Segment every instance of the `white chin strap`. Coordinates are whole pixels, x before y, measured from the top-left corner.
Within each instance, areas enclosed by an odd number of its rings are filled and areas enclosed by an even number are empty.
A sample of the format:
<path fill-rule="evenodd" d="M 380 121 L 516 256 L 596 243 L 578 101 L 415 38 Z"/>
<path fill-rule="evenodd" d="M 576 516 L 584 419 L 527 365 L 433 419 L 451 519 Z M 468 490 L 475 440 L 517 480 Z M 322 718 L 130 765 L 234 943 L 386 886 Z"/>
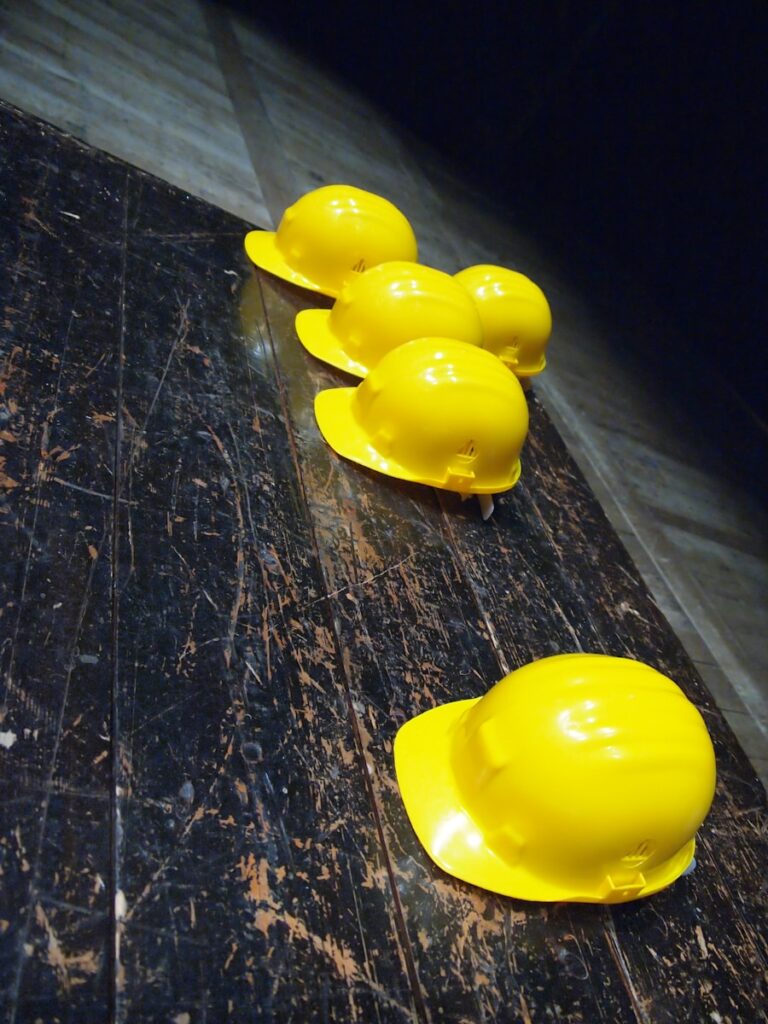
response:
<path fill-rule="evenodd" d="M 487 521 L 492 515 L 494 511 L 494 502 L 492 494 L 480 494 L 477 496 L 483 521 Z"/>
<path fill-rule="evenodd" d="M 489 494 L 479 494 L 475 495 L 478 499 L 482 520 L 487 521 L 492 515 L 495 509 L 493 496 Z M 473 496 L 470 494 L 460 494 L 461 501 L 464 502 Z"/>

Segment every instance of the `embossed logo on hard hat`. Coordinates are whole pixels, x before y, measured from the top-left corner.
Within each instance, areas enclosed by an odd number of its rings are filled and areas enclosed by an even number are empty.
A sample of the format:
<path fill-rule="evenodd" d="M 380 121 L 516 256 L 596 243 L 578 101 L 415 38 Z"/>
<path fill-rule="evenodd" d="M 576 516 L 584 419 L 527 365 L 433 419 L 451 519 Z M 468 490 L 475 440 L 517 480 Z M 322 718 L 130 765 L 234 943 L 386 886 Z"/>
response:
<path fill-rule="evenodd" d="M 654 852 L 654 848 L 650 840 L 641 840 L 635 850 L 621 858 L 621 862 L 629 868 L 638 868 L 650 858 Z"/>
<path fill-rule="evenodd" d="M 450 460 L 448 465 L 446 482 L 449 486 L 464 485 L 475 479 L 475 471 L 471 468 L 477 457 L 475 441 L 469 439 Z"/>

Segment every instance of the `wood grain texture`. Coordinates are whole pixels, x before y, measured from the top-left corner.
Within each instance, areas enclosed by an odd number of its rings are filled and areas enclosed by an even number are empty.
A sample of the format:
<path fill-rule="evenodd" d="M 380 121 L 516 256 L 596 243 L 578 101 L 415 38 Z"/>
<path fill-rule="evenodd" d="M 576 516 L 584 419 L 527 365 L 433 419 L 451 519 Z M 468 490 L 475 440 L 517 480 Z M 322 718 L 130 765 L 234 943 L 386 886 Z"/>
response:
<path fill-rule="evenodd" d="M 766 909 L 766 891 L 754 858 L 763 841 L 752 820 L 761 802 L 761 789 L 757 779 L 744 788 L 724 784 L 724 775 L 748 779 L 751 773 L 744 756 L 733 766 L 733 747 L 726 740 L 720 715 L 677 640 L 641 584 L 639 576 L 534 397 L 530 395 L 531 431 L 526 452 L 524 485 L 515 490 L 514 500 L 503 501 L 491 530 L 474 518 L 451 531 L 460 559 L 467 568 L 478 600 L 503 646 L 505 636 L 513 646 L 527 640 L 526 661 L 550 653 L 552 641 L 558 650 L 593 651 L 637 658 L 674 677 L 704 714 L 717 748 L 721 779 L 715 804 L 701 832 L 698 860 L 703 870 L 676 887 L 630 907 L 613 909 L 610 933 L 623 958 L 638 968 L 633 985 L 638 1006 L 648 1011 L 651 1020 L 700 1019 L 729 1012 L 731 976 L 753 973 L 759 984 L 756 993 L 746 992 L 738 1012 L 749 1020 L 762 1010 L 764 997 L 760 926 L 751 934 Z M 653 996 L 661 987 L 673 984 L 666 965 L 673 955 L 701 968 L 702 977 L 676 975 L 674 1006 L 658 1007 Z M 527 586 L 510 586 L 508 565 L 514 557 L 535 558 L 535 574 L 515 573 Z M 713 917 L 725 928 L 722 942 L 708 946 L 703 934 Z M 732 850 L 735 838 L 730 830 L 735 815 L 739 820 L 739 869 L 720 850 Z M 543 604 L 556 612 L 562 631 L 532 604 L 531 594 L 543 593 Z M 733 886 L 733 903 L 719 912 L 713 909 Z M 744 870 L 747 884 L 735 880 Z"/>
<path fill-rule="evenodd" d="M 278 389 L 260 336 L 244 336 L 235 316 L 239 274 L 229 268 L 242 243 L 242 224 L 220 217 L 216 236 L 158 238 L 155 205 L 163 191 L 140 188 L 132 193 L 129 218 L 121 485 L 124 489 L 119 588 L 120 700 L 124 856 L 118 868 L 125 896 L 125 984 L 120 996 L 129 1020 L 136 1011 L 205 1013 L 221 1018 L 252 1003 L 267 1020 L 409 1020 L 412 1012 L 389 886 L 348 712 L 328 608 L 324 607 L 296 470 L 280 413 Z"/>
<path fill-rule="evenodd" d="M 629 545 L 645 579 L 741 740 L 768 785 L 768 700 L 765 645 L 768 522 L 758 495 L 734 484 L 729 446 L 702 443 L 700 412 L 685 412 L 671 384 L 663 379 L 664 353 L 678 349 L 681 335 L 651 293 L 588 245 L 569 266 L 560 265 L 552 247 L 523 227 L 531 212 L 500 207 L 490 195 L 475 190 L 361 94 L 263 29 L 258 9 L 244 16 L 207 1 L 117 0 L 34 0 L 24 4 L 0 3 L 0 94 L 64 129 L 264 227 L 278 223 L 284 207 L 303 191 L 342 179 L 380 191 L 405 209 L 415 229 L 422 261 L 451 272 L 474 263 L 496 262 L 531 275 L 549 296 L 555 321 L 550 363 L 537 389 L 615 527 Z M 711 402 L 731 402 L 735 419 L 743 415 L 725 380 L 713 387 Z M 740 447 L 759 439 L 749 428 L 733 440 Z"/>
<path fill-rule="evenodd" d="M 0 96 L 123 159 L 158 174 L 177 185 L 263 225 L 270 223 L 259 183 L 248 156 L 215 53 L 206 32 L 201 5 L 192 0 L 180 0 L 172 10 L 157 2 L 145 3 L 118 0 L 105 4 L 84 0 L 33 0 L 25 4 L 5 4 L 0 7 Z"/>
<path fill-rule="evenodd" d="M 8 1020 L 454 1022 L 757 1020 L 765 1019 L 766 813 L 764 794 L 735 740 L 533 394 L 522 482 L 482 524 L 472 503 L 366 472 L 337 458 L 318 434 L 311 403 L 319 388 L 348 382 L 304 353 L 292 328 L 297 309 L 325 302 L 248 268 L 241 249 L 245 223 L 11 111 L 1 110 L 0 190 L 11 215 L 1 221 L 3 321 L 0 336 L 0 667 L 2 671 L 0 821 L 0 998 Z M 703 711 L 715 743 L 719 770 L 717 799 L 700 837 L 697 872 L 649 900 L 619 908 L 526 904 L 458 883 L 433 865 L 410 829 L 395 782 L 391 744 L 402 721 L 442 701 L 479 695 L 509 669 L 555 651 L 583 649 L 638 656 L 673 676 Z"/>
<path fill-rule="evenodd" d="M 334 599 L 361 729 L 373 766 L 393 863 L 420 861 L 417 850 L 400 846 L 407 832 L 392 771 L 391 742 L 399 722 L 446 699 L 479 695 L 508 669 L 557 651 L 588 650 L 641 658 L 673 676 L 703 708 L 714 734 L 722 722 L 678 642 L 644 589 L 636 571 L 536 401 L 531 395 L 532 429 L 524 460 L 524 482 L 502 500 L 491 524 L 482 524 L 475 510 L 451 495 L 440 495 L 438 506 L 429 492 L 370 474 L 333 457 L 305 414 L 317 389 L 346 382 L 305 354 L 291 338 L 293 311 L 310 303 L 285 285 L 265 276 L 262 287 L 289 408 L 295 411 L 297 451 L 305 453 L 304 474 L 329 590 Z M 551 958 L 542 969 L 546 977 L 566 949 L 564 934 L 596 964 L 601 947 L 614 959 L 604 970 L 603 1006 L 577 990 L 562 997 L 576 1019 L 620 1019 L 626 1011 L 614 1000 L 620 987 L 640 1020 L 676 1020 L 678 1001 L 666 1007 L 654 998 L 670 981 L 668 962 L 700 961 L 702 919 L 711 920 L 699 905 L 717 903 L 724 891 L 721 858 L 701 853 L 708 870 L 629 912 L 571 908 L 553 928 L 551 908 L 543 910 Z M 426 968 L 420 974 L 440 1012 L 468 1021 L 499 1013 L 507 967 L 500 941 L 514 919 L 524 949 L 536 934 L 539 911 L 505 900 L 493 925 L 486 894 L 481 894 L 483 936 L 439 932 L 440 911 L 426 896 L 414 903 L 413 877 L 397 880 L 418 963 L 420 936 L 428 937 L 429 958 L 453 965 L 455 985 L 441 990 Z M 766 907 L 760 872 L 738 890 L 738 905 L 723 912 L 730 922 L 723 950 L 706 957 L 706 984 L 699 985 L 695 974 L 677 975 L 677 998 L 691 1016 L 729 1012 L 733 976 L 754 976 L 759 988 L 742 992 L 738 1012 L 751 1016 L 762 1009 L 764 968 L 758 922 Z M 746 790 L 722 788 L 710 822 L 722 832 L 739 804 L 740 871 L 753 872 L 763 837 L 747 823 L 761 805 L 761 789 L 742 753 L 736 774 L 752 780 Z M 427 864 L 420 865 L 445 901 L 445 921 L 467 920 L 466 889 Z M 531 1015 L 541 1010 L 535 969 L 527 965 L 522 996 Z M 488 991 L 473 983 L 479 957 L 495 982 Z M 643 907 L 653 908 L 668 902 L 666 930 L 660 932 L 654 908 L 638 926 Z M 645 973 L 623 970 L 637 955 Z M 618 967 L 618 977 L 612 990 L 610 968 Z"/>
<path fill-rule="evenodd" d="M 94 188 L 89 151 L 73 145 L 64 168 L 58 162 L 62 142 L 55 133 L 2 112 L 2 147 L 2 332 L 0 336 L 0 544 L 0 671 L 2 679 L 2 728 L 10 745 L 3 750 L 6 797 L 3 836 L 9 858 L 3 889 L 11 908 L 0 914 L 5 921 L 1 1000 L 11 1019 L 46 1011 L 52 993 L 66 994 L 72 1014 L 95 1020 L 94 1009 L 108 1000 L 103 958 L 107 932 L 110 867 L 107 829 L 109 768 L 108 743 L 109 692 L 102 684 L 111 662 L 109 602 L 114 440 L 115 320 L 98 298 L 115 292 L 119 278 L 119 203 L 114 200 L 125 182 L 125 170 L 115 163 L 106 164 Z"/>

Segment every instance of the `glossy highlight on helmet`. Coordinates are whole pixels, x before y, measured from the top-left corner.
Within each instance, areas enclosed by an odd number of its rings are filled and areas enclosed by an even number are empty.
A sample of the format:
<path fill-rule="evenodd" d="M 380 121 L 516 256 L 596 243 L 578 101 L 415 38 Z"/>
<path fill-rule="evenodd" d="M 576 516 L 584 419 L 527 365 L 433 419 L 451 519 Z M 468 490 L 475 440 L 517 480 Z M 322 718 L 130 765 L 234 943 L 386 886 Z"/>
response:
<path fill-rule="evenodd" d="M 366 467 L 397 478 L 451 490 L 461 494 L 496 494 L 512 488 L 520 476 L 520 454 L 528 429 L 528 408 L 519 380 L 495 357 L 479 347 L 449 338 L 428 338 L 411 341 L 386 354 L 358 387 L 325 390 L 315 397 L 315 415 L 324 438 L 337 453 Z"/>
<path fill-rule="evenodd" d="M 549 305 L 543 291 L 525 275 L 502 267 L 491 265 L 476 265 L 459 272 L 454 277 L 468 292 L 475 301 L 483 327 L 484 347 L 493 352 L 520 377 L 531 377 L 543 371 L 546 365 L 545 352 L 552 328 L 552 318 Z"/>
<path fill-rule="evenodd" d="M 302 343 L 312 355 L 355 376 L 365 377 L 384 355 L 406 342 L 426 336 L 447 337 L 479 346 L 482 342 L 482 327 L 476 306 L 467 291 L 449 275 L 435 269 L 408 262 L 394 261 L 376 266 L 347 281 L 331 310 L 319 309 L 300 311 L 296 318 L 296 332 Z"/>
<path fill-rule="evenodd" d="M 541 659 L 508 675 L 481 698 L 448 703 L 415 717 L 397 732 L 394 751 L 396 772 L 406 810 L 417 835 L 435 862 L 449 874 L 500 893 L 528 900 L 618 903 L 653 894 L 681 877 L 693 860 L 696 832 L 710 809 L 715 787 L 715 755 L 702 716 L 674 682 L 652 668 L 632 660 L 593 654 L 568 654 Z"/>
<path fill-rule="evenodd" d="M 380 263 L 395 260 L 417 261 L 417 241 L 408 220 L 391 202 L 373 193 L 349 185 L 328 185 L 309 192 L 286 210 L 276 232 L 252 231 L 245 236 L 245 249 L 250 259 L 258 266 L 294 284 L 336 298 L 347 280 Z"/>

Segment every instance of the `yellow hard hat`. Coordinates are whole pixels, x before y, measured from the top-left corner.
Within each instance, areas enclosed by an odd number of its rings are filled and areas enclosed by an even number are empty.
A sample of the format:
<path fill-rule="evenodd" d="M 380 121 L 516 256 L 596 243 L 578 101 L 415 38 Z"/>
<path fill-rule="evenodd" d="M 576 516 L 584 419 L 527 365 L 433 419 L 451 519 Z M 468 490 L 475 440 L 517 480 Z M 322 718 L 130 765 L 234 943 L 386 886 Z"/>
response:
<path fill-rule="evenodd" d="M 509 674 L 483 697 L 446 704 L 417 716 L 398 730 L 394 750 L 396 773 L 407 812 L 417 835 L 435 862 L 449 874 L 492 891 L 528 900 L 621 903 L 659 891 L 683 874 L 693 860 L 696 832 L 711 806 L 715 785 L 714 750 L 701 715 L 674 682 L 646 665 L 628 659 L 590 654 L 548 657 Z"/>
<path fill-rule="evenodd" d="M 335 451 L 357 463 L 391 476 L 467 494 L 495 494 L 513 487 L 520 475 L 520 452 L 527 433 L 528 411 L 522 388 L 514 375 L 490 352 L 458 340 L 429 337 L 408 342 L 385 355 L 357 387 L 325 390 L 315 397 L 315 413 L 322 434 Z"/>
<path fill-rule="evenodd" d="M 476 306 L 465 289 L 444 272 L 411 262 L 396 261 L 381 264 L 347 281 L 331 310 L 315 309 L 300 311 L 296 318 L 296 331 L 304 346 L 315 356 L 349 373 L 363 378 L 387 352 L 406 342 L 429 335 L 456 339 L 478 346 L 482 344 L 482 327 Z"/>
<path fill-rule="evenodd" d="M 552 328 L 552 319 L 549 305 L 543 291 L 525 275 L 502 267 L 490 265 L 476 265 L 461 271 L 454 276 L 468 291 L 477 304 L 484 332 L 484 347 L 493 352 L 520 377 L 531 377 L 543 371 L 546 365 L 545 350 Z"/>
<path fill-rule="evenodd" d="M 258 266 L 292 283 L 335 298 L 348 278 L 380 263 L 393 260 L 417 261 L 417 243 L 411 226 L 403 214 L 389 201 L 372 193 L 347 185 L 328 185 L 307 193 L 286 210 L 276 232 L 252 231 L 245 236 L 245 249 L 250 259 Z"/>

